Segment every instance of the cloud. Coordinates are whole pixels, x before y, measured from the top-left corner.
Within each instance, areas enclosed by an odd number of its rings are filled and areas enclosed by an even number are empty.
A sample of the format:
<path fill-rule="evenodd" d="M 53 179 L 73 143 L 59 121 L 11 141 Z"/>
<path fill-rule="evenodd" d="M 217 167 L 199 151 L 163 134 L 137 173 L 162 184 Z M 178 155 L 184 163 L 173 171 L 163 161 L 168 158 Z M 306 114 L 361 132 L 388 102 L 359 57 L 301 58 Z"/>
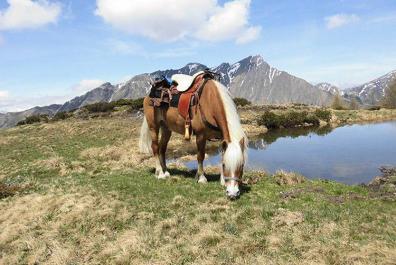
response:
<path fill-rule="evenodd" d="M 120 0 L 116 2 L 112 0 L 96 0 L 97 6 L 95 14 L 101 17 L 105 22 L 122 31 L 149 38 L 156 41 L 169 42 L 179 40 L 188 37 L 193 37 L 200 40 L 211 41 L 217 41 L 234 40 L 238 43 L 245 43 L 253 40 L 257 38 L 260 32 L 260 27 L 249 26 L 249 16 L 250 0 L 234 0 L 226 2 L 223 6 L 219 5 L 217 0 L 204 0 L 196 1 L 174 0 Z"/>
<path fill-rule="evenodd" d="M 2 101 L 8 99 L 9 96 L 9 92 L 8 91 L 0 90 L 0 101 Z"/>
<path fill-rule="evenodd" d="M 349 24 L 351 24 L 356 23 L 360 21 L 360 17 L 354 14 L 335 14 L 337 15 L 330 16 L 325 18 L 326 26 L 329 29 L 333 29 L 345 26 Z"/>
<path fill-rule="evenodd" d="M 52 3 L 46 0 L 40 0 L 36 1 L 28 0 L 7 0 L 9 6 L 4 10 L 0 10 L 0 30 L 30 29 L 40 27 L 52 23 L 56 23 L 61 13 L 61 5 L 58 3 Z"/>
<path fill-rule="evenodd" d="M 94 79 L 83 79 L 85 80 L 81 80 L 79 83 L 72 87 L 72 91 L 76 93 L 81 94 L 89 91 L 100 86 L 101 85 L 105 83 L 105 81 Z"/>
<path fill-rule="evenodd" d="M 259 36 L 261 28 L 259 27 L 250 27 L 248 22 L 250 1 L 246 0 L 235 0 L 224 4 L 224 7 L 217 7 L 217 10 L 199 30 L 197 34 L 198 38 L 208 41 L 220 41 L 232 39 L 235 39 L 238 44 L 246 43 L 255 39 Z"/>

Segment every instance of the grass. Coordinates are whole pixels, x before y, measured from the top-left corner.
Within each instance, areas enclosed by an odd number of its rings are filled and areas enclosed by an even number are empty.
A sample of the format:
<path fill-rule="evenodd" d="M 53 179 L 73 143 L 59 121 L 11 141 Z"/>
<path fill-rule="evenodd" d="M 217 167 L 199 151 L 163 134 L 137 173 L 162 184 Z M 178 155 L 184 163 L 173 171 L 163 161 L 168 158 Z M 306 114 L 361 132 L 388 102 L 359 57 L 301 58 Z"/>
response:
<path fill-rule="evenodd" d="M 152 167 L 153 161 L 150 157 L 136 153 L 137 140 L 141 119 L 129 116 L 80 120 L 72 118 L 55 123 L 28 125 L 0 132 L 0 182 L 26 187 L 23 192 L 16 192 L 0 200 L 0 264 L 230 264 L 393 264 L 396 258 L 396 202 L 378 197 L 369 189 L 359 186 L 349 186 L 329 181 L 304 181 L 302 176 L 286 172 L 278 172 L 275 177 L 257 172 L 246 172 L 245 177 L 247 183 L 241 198 L 235 202 L 225 199 L 224 190 L 218 183 L 218 172 L 214 170 L 208 177 L 211 181 L 206 185 L 196 184 L 193 172 L 179 166 L 171 168 L 172 177 L 165 181 L 156 181 Z M 194 144 L 185 144 L 179 136 L 170 143 L 169 154 L 178 153 L 180 147 L 187 150 Z"/>

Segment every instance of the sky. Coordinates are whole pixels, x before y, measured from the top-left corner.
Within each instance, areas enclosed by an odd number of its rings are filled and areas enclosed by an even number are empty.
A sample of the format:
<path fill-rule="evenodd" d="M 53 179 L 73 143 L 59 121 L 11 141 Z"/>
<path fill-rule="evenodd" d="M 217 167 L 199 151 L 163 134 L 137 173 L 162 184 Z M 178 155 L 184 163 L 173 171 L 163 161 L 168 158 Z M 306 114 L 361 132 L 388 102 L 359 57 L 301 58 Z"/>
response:
<path fill-rule="evenodd" d="M 281 0 L 277 1 L 259 0 L 48 0 L 0 0 L 0 111 L 17 111 L 38 105 L 64 102 L 105 82 L 120 83 L 136 74 L 181 67 L 190 62 L 197 62 L 210 66 L 216 66 L 223 62 L 234 63 L 250 55 L 261 55 L 272 66 L 302 78 L 312 83 L 328 82 L 343 88 L 362 84 L 396 69 L 396 0 Z"/>

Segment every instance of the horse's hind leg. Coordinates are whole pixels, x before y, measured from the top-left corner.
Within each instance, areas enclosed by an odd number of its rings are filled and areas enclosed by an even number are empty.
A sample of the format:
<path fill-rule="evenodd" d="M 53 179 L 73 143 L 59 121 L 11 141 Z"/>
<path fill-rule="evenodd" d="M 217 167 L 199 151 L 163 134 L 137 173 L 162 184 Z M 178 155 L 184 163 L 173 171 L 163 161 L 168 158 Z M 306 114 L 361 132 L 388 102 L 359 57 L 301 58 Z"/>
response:
<path fill-rule="evenodd" d="M 204 135 L 205 134 L 198 134 L 196 137 L 196 141 L 198 152 L 197 154 L 198 168 L 196 176 L 198 183 L 207 183 L 207 180 L 205 176 L 204 171 L 203 163 L 205 156 L 206 139 Z"/>
<path fill-rule="evenodd" d="M 167 169 L 166 162 L 166 152 L 168 143 L 172 133 L 166 126 L 162 126 L 161 129 L 161 137 L 159 145 L 159 160 L 160 164 L 163 174 L 163 176 L 159 176 L 159 178 L 166 178 L 170 176 L 170 174 Z"/>

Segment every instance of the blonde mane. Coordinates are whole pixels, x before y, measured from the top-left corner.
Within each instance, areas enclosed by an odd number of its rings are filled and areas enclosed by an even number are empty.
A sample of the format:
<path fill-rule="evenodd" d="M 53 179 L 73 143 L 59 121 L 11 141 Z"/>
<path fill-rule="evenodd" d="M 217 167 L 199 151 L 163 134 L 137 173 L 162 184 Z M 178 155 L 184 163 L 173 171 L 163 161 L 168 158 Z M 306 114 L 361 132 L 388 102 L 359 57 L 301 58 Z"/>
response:
<path fill-rule="evenodd" d="M 231 141 L 228 145 L 227 149 L 223 155 L 223 159 L 225 166 L 229 168 L 229 170 L 234 171 L 240 166 L 247 162 L 247 153 L 248 139 L 241 125 L 239 116 L 234 102 L 227 88 L 219 82 L 215 81 L 216 86 L 222 101 L 225 111 L 228 129 Z M 243 151 L 240 145 L 240 141 L 244 139 L 244 146 Z"/>

